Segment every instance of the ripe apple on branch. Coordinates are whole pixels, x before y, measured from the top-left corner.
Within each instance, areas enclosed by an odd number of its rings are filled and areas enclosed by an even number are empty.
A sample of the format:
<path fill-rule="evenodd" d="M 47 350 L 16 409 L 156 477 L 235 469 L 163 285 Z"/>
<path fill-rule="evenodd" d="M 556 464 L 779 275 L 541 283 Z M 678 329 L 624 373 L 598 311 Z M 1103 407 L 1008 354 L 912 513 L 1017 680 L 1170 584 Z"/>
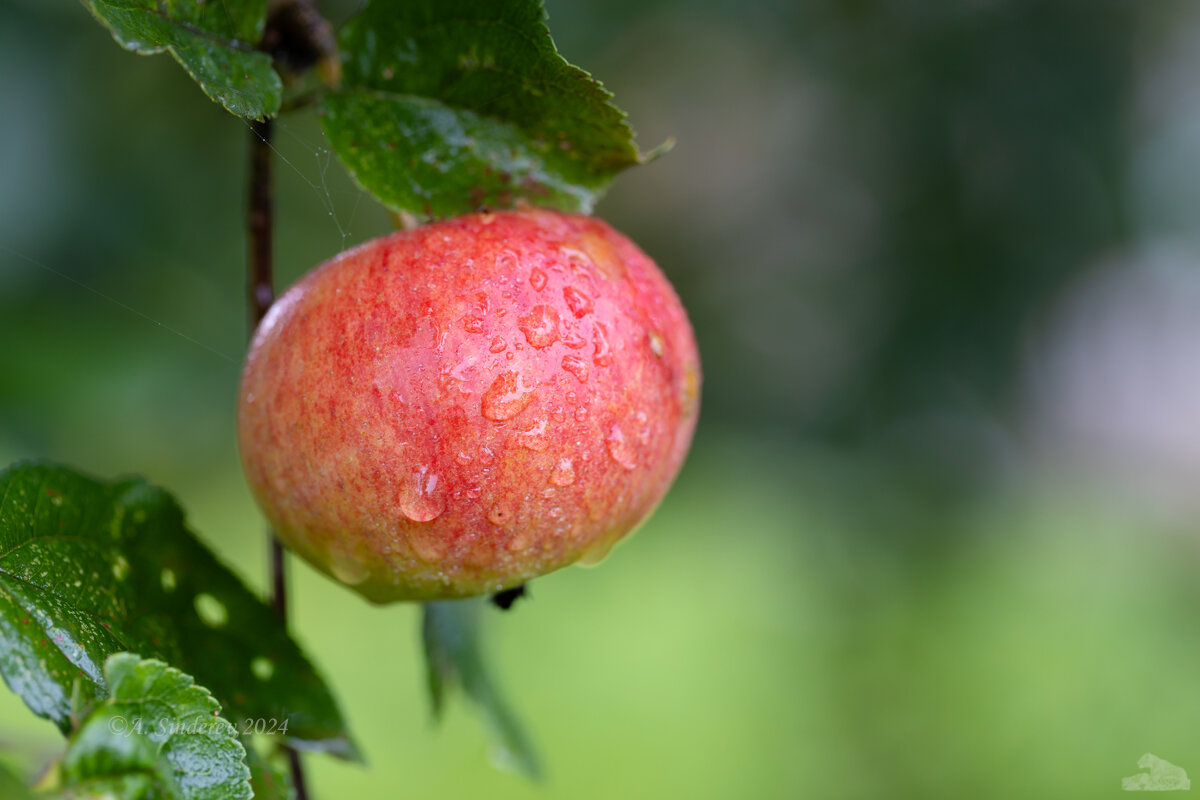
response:
<path fill-rule="evenodd" d="M 280 537 L 306 560 L 376 602 L 443 599 L 500 591 L 576 561 L 596 561 L 648 516 L 666 492 L 686 454 L 698 416 L 699 362 L 693 335 L 680 301 L 656 265 L 629 240 L 595 218 L 541 210 L 466 215 L 367 242 L 312 271 L 283 295 L 260 326 L 247 358 L 239 401 L 238 430 L 243 463 L 255 497 Z"/>

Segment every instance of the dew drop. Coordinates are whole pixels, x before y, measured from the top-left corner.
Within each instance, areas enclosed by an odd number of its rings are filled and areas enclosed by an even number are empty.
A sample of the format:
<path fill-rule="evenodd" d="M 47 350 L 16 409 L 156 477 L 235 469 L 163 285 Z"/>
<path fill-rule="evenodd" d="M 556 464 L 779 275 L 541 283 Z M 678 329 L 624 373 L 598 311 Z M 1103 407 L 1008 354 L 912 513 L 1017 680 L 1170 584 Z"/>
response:
<path fill-rule="evenodd" d="M 561 406 L 557 406 L 550 412 L 552 418 L 557 422 L 564 422 L 566 418 L 564 410 Z"/>
<path fill-rule="evenodd" d="M 550 444 L 546 435 L 547 422 L 544 419 L 539 421 L 527 429 L 517 434 L 516 438 L 519 444 L 526 449 L 536 452 L 544 452 Z"/>
<path fill-rule="evenodd" d="M 594 327 L 593 334 L 593 339 L 595 348 L 594 363 L 598 366 L 605 367 L 611 365 L 613 360 L 611 351 L 608 340 L 607 328 L 603 323 L 597 322 Z"/>
<path fill-rule="evenodd" d="M 473 333 L 482 333 L 484 328 L 483 321 L 481 318 L 467 316 L 463 320 L 463 328 L 466 332 Z"/>
<path fill-rule="evenodd" d="M 658 334 L 653 332 L 649 334 L 649 341 L 651 352 L 657 357 L 662 358 L 664 351 L 664 345 L 662 337 Z"/>
<path fill-rule="evenodd" d="M 485 418 L 495 421 L 507 420 L 521 413 L 534 399 L 536 386 L 526 384 L 523 378 L 514 371 L 506 371 L 498 376 L 483 394 L 481 400 L 481 413 Z"/>
<path fill-rule="evenodd" d="M 613 460 L 623 468 L 627 470 L 632 470 L 637 466 L 636 457 L 620 426 L 614 423 L 606 440 L 608 451 Z"/>
<path fill-rule="evenodd" d="M 460 451 L 456 456 L 456 462 L 459 464 L 464 466 L 470 463 L 472 459 L 470 455 L 464 451 Z"/>
<path fill-rule="evenodd" d="M 495 455 L 493 451 L 486 446 L 480 446 L 480 461 L 485 465 L 489 465 L 493 463 Z"/>
<path fill-rule="evenodd" d="M 570 486 L 575 480 L 575 473 L 571 459 L 562 457 L 550 475 L 550 482 L 554 485 L 560 487 Z"/>
<path fill-rule="evenodd" d="M 564 300 L 576 318 L 582 318 L 593 311 L 593 301 L 590 296 L 573 286 L 569 286 L 563 289 Z"/>
<path fill-rule="evenodd" d="M 547 280 L 547 276 L 544 271 L 536 267 L 530 272 L 529 281 L 531 285 L 536 291 L 540 291 L 546 286 Z"/>
<path fill-rule="evenodd" d="M 365 565 L 346 553 L 339 551 L 332 551 L 330 555 L 330 571 L 336 579 L 345 584 L 352 586 L 360 584 L 367 579 L 368 573 Z"/>
<path fill-rule="evenodd" d="M 578 401 L 578 397 L 575 391 L 568 391 L 566 395 L 566 401 L 570 404 L 575 405 Z"/>
<path fill-rule="evenodd" d="M 561 331 L 561 341 L 568 347 L 574 349 L 581 349 L 587 344 L 587 340 L 575 329 Z"/>
<path fill-rule="evenodd" d="M 561 365 L 563 369 L 571 374 L 581 383 L 587 383 L 589 372 L 589 368 L 586 362 L 578 356 L 572 355 L 567 355 L 562 358 Z"/>
<path fill-rule="evenodd" d="M 481 486 L 476 485 L 468 488 L 466 492 L 466 496 L 471 499 L 477 499 L 481 496 L 482 490 Z"/>
<path fill-rule="evenodd" d="M 435 563 L 443 559 L 446 553 L 445 546 L 438 535 L 432 530 L 421 530 L 419 531 L 410 531 L 408 538 L 408 544 L 413 554 L 419 559 L 427 563 Z"/>
<path fill-rule="evenodd" d="M 587 408 L 583 406 L 580 406 L 575 409 L 574 415 L 575 419 L 579 422 L 584 422 L 588 416 L 588 412 Z"/>
<path fill-rule="evenodd" d="M 409 481 L 405 482 L 400 488 L 397 500 L 397 505 L 401 513 L 410 520 L 417 522 L 428 522 L 440 516 L 445 509 L 445 501 L 435 494 L 440 477 L 427 466 L 423 466 L 413 471 Z"/>
<path fill-rule="evenodd" d="M 519 530 L 513 536 L 507 544 L 507 549 L 511 552 L 519 552 L 528 549 L 532 543 L 532 536 L 527 530 Z"/>
<path fill-rule="evenodd" d="M 490 523 L 497 526 L 504 526 L 508 524 L 512 521 L 512 512 L 505 504 L 495 504 L 489 511 L 487 516 Z"/>
<path fill-rule="evenodd" d="M 492 341 L 489 347 L 489 352 L 494 353 L 499 353 L 506 349 L 506 343 L 503 337 L 497 335 Z"/>
<path fill-rule="evenodd" d="M 538 305 L 533 307 L 528 315 L 521 317 L 518 321 L 518 327 L 524 334 L 530 345 L 538 349 L 542 349 L 554 343 L 559 337 L 559 318 L 557 313 L 552 307 L 545 305 Z"/>

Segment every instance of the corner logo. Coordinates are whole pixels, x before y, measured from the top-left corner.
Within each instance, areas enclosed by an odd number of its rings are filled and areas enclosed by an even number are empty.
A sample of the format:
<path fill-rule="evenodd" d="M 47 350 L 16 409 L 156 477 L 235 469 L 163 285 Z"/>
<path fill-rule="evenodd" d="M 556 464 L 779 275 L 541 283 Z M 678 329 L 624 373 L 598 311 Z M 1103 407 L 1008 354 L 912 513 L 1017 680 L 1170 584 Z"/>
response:
<path fill-rule="evenodd" d="M 1122 789 L 1126 791 L 1169 791 L 1190 789 L 1190 781 L 1185 770 L 1151 753 L 1146 753 L 1138 760 L 1138 766 L 1149 771 L 1122 778 Z"/>

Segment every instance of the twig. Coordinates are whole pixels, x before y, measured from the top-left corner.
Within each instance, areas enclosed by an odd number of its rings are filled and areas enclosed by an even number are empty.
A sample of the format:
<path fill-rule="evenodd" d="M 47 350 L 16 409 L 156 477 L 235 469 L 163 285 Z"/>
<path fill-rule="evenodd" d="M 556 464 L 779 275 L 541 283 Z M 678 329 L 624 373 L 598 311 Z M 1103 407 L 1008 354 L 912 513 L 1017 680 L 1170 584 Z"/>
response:
<path fill-rule="evenodd" d="M 251 123 L 249 191 L 247 215 L 247 229 L 249 253 L 249 265 L 247 285 L 247 303 L 251 334 L 267 313 L 274 300 L 273 275 L 273 201 L 271 155 L 272 122 L 268 120 Z M 270 567 L 273 609 L 282 621 L 287 622 L 287 597 L 285 563 L 283 546 L 275 535 L 269 532 L 270 550 Z M 286 748 L 297 800 L 309 800 L 303 768 L 299 753 L 291 748 Z"/>

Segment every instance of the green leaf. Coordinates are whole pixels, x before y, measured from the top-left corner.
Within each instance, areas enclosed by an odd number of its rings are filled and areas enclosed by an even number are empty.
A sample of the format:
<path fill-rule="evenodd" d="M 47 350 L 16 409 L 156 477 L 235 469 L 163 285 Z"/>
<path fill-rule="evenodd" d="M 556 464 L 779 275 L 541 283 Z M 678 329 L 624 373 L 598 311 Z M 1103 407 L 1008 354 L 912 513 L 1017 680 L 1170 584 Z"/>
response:
<path fill-rule="evenodd" d="M 266 16 L 267 0 L 82 0 L 95 17 L 110 30 L 115 40 L 126 49 L 143 55 L 168 51 L 187 71 L 209 97 L 237 116 L 260 120 L 278 113 L 283 86 L 268 55 L 254 49 L 262 34 Z"/>
<path fill-rule="evenodd" d="M 483 716 L 492 740 L 494 761 L 500 766 L 514 769 L 533 779 L 541 778 L 541 768 L 532 744 L 490 677 L 480 643 L 481 613 L 486 601 L 482 598 L 425 603 L 422 634 L 427 664 L 428 687 L 435 720 L 441 716 L 448 691 L 460 685 L 478 707 Z"/>
<path fill-rule="evenodd" d="M 232 723 L 218 715 L 221 708 L 206 688 L 196 685 L 192 677 L 153 659 L 144 660 L 133 654 L 121 653 L 108 658 L 104 672 L 112 694 L 86 718 L 72 738 L 58 771 L 62 796 L 112 796 L 120 798 L 163 798 L 167 800 L 247 800 L 253 796 L 245 750 Z"/>
<path fill-rule="evenodd" d="M 324 96 L 321 106 L 325 131 L 332 145 L 357 182 L 391 209 L 430 218 L 455 215 L 485 207 L 509 207 L 519 200 L 571 210 L 589 211 L 617 172 L 641 161 L 624 114 L 610 103 L 611 95 L 591 76 L 562 59 L 552 42 L 540 0 L 374 0 L 342 30 L 338 46 L 343 58 L 343 89 Z"/>
<path fill-rule="evenodd" d="M 13 773 L 5 763 L 0 762 L 0 798 L 7 800 L 32 800 L 32 794 L 22 781 Z"/>
<path fill-rule="evenodd" d="M 276 615 L 186 529 L 181 509 L 168 494 L 135 477 L 104 483 L 51 464 L 20 464 L 0 473 L 0 675 L 34 712 L 70 730 L 73 710 L 109 693 L 99 666 L 113 653 L 124 651 L 157 657 L 194 675 L 220 699 L 232 721 L 275 720 L 293 746 L 357 759 L 357 753 L 330 692 Z"/>
<path fill-rule="evenodd" d="M 259 753 L 255 747 L 246 744 L 247 760 L 251 775 L 251 784 L 255 800 L 295 800 L 296 794 L 289 767 L 282 752 L 278 751 L 271 757 Z"/>

